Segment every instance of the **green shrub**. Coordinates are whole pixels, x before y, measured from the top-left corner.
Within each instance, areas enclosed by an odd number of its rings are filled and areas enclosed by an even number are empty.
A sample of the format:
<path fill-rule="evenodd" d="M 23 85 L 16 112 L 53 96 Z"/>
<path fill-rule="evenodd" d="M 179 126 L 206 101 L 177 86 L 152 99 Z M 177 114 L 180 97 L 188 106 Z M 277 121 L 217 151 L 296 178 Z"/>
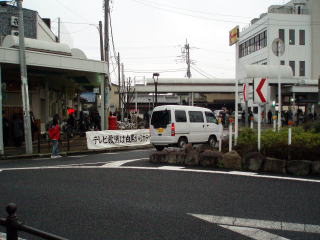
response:
<path fill-rule="evenodd" d="M 306 131 L 301 127 L 296 127 L 292 128 L 292 143 L 289 147 L 288 142 L 288 128 L 284 128 L 279 132 L 274 132 L 271 130 L 263 130 L 261 136 L 261 153 L 268 157 L 272 157 L 281 159 L 296 160 L 320 160 L 320 134 L 314 129 L 319 128 L 320 131 L 320 123 L 318 123 L 307 129 L 311 130 Z M 238 143 L 235 149 L 239 152 L 242 157 L 246 152 L 257 151 L 257 133 L 251 129 L 243 129 L 239 132 Z"/>

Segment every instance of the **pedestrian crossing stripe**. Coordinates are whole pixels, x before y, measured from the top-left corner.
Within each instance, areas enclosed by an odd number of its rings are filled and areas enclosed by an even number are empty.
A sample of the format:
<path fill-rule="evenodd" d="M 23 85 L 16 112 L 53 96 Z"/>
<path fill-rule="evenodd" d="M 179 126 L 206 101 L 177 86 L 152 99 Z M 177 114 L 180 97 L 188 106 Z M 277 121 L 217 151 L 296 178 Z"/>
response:
<path fill-rule="evenodd" d="M 282 240 L 289 240 L 289 239 L 264 231 L 265 229 L 274 230 L 290 231 L 308 233 L 316 234 L 320 234 L 320 225 L 305 224 L 285 222 L 264 220 L 252 219 L 240 218 L 223 216 L 209 215 L 188 213 L 187 214 L 200 219 L 217 225 L 224 228 L 248 237 L 252 239 L 261 240 L 269 240 L 273 239 Z"/>

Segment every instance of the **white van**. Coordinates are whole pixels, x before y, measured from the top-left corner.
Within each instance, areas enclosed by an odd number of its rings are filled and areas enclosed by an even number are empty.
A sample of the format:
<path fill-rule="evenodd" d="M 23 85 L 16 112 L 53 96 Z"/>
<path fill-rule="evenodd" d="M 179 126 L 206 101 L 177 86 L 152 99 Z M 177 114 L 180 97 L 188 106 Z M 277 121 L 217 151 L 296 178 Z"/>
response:
<path fill-rule="evenodd" d="M 154 145 L 156 149 L 160 151 L 169 146 L 175 146 L 182 147 L 187 143 L 209 143 L 213 148 L 221 135 L 223 130 L 222 124 L 219 125 L 213 113 L 210 109 L 192 106 L 174 105 L 162 105 L 154 108 L 150 122 L 150 131 L 151 137 L 150 142 Z"/>

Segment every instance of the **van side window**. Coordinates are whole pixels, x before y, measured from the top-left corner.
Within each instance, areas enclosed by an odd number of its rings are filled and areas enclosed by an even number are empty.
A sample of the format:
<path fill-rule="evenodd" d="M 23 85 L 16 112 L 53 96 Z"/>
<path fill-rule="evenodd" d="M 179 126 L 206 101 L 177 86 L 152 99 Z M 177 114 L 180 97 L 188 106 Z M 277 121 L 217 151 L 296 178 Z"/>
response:
<path fill-rule="evenodd" d="M 189 116 L 190 122 L 204 122 L 204 120 L 203 113 L 200 111 L 189 111 Z"/>
<path fill-rule="evenodd" d="M 211 112 L 205 112 L 206 122 L 209 123 L 217 123 L 217 121 L 213 113 Z"/>
<path fill-rule="evenodd" d="M 181 110 L 176 110 L 175 113 L 175 121 L 178 122 L 187 122 L 186 113 L 185 111 Z"/>

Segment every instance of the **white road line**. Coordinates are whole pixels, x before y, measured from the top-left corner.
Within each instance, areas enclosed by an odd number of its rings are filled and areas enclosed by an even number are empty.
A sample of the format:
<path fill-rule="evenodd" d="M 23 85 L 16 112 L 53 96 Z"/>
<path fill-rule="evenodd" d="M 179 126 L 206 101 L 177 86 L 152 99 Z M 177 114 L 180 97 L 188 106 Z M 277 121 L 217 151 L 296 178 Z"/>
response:
<path fill-rule="evenodd" d="M 257 240 L 291 240 L 287 238 L 286 238 L 273 234 L 267 232 L 259 229 L 253 228 L 244 227 L 240 227 L 224 225 L 219 225 L 219 226 L 227 229 L 240 234 L 251 238 Z"/>
<path fill-rule="evenodd" d="M 171 166 L 161 166 L 163 167 L 159 167 L 158 169 L 165 170 L 179 170 L 184 168 L 185 167 Z"/>
<path fill-rule="evenodd" d="M 274 179 L 284 180 L 297 181 L 305 182 L 320 183 L 320 180 L 314 179 L 301 178 L 282 176 L 263 175 L 259 175 L 255 173 L 236 171 L 224 171 L 204 170 L 196 169 L 176 168 L 172 168 L 152 167 L 143 167 L 125 166 L 121 166 L 122 169 L 126 168 L 133 169 L 137 169 L 156 170 L 177 171 L 191 172 L 202 173 L 216 174 L 229 175 L 242 176 L 259 178 Z"/>
<path fill-rule="evenodd" d="M 103 168 L 117 168 L 127 163 L 136 161 L 150 159 L 148 158 L 141 158 L 139 159 L 124 160 L 122 161 L 115 161 L 105 164 L 102 166 L 99 167 Z"/>
<path fill-rule="evenodd" d="M 190 172 L 201 173 L 218 174 L 227 175 L 231 175 L 249 177 L 261 178 L 272 179 L 285 180 L 303 182 L 320 183 L 320 180 L 315 179 L 301 178 L 285 176 L 260 175 L 256 173 L 249 172 L 233 171 L 218 171 L 210 170 L 192 169 L 188 169 L 183 167 L 175 166 L 148 167 L 122 166 L 127 163 L 142 160 L 146 160 L 150 158 L 140 158 L 138 159 L 132 159 L 120 161 L 104 162 L 87 163 L 79 164 L 70 164 L 60 165 L 45 167 L 36 167 L 14 168 L 8 168 L 0 169 L 0 171 L 11 170 L 31 170 L 38 169 L 61 168 L 108 168 L 131 169 L 151 170 L 178 171 Z M 85 166 L 87 165 L 91 165 L 94 164 L 105 164 L 101 166 Z"/>
<path fill-rule="evenodd" d="M 257 173 L 255 172 L 249 172 L 235 171 L 231 171 L 229 172 L 230 174 L 239 175 L 248 176 L 257 175 Z"/>
<path fill-rule="evenodd" d="M 190 215 L 205 221 L 212 223 L 232 226 L 245 227 L 258 228 L 276 230 L 292 231 L 299 232 L 309 233 L 320 234 L 320 225 L 302 224 L 296 223 L 292 223 L 276 221 L 263 220 L 253 219 L 240 218 L 221 216 L 209 215 L 197 214 L 187 213 Z"/>

